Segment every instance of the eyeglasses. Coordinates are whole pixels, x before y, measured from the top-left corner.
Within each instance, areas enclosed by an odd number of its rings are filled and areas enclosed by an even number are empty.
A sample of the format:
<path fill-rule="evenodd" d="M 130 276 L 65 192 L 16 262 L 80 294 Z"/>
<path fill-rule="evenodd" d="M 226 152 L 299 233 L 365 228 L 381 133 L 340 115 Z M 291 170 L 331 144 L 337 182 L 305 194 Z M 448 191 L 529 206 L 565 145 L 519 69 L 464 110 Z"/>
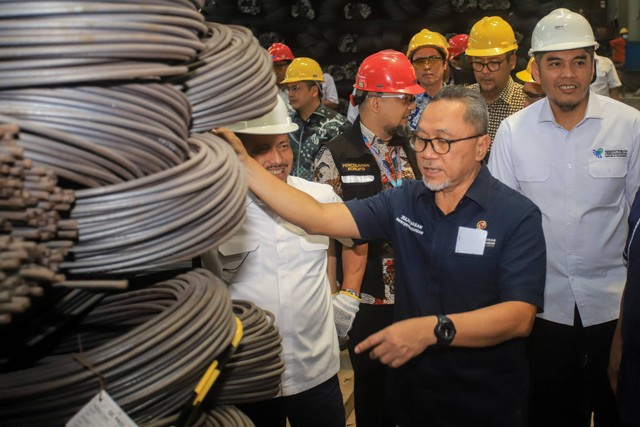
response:
<path fill-rule="evenodd" d="M 480 137 L 485 134 L 479 134 L 472 136 L 456 139 L 434 138 L 423 138 L 413 134 L 410 139 L 410 144 L 414 151 L 418 153 L 423 152 L 429 144 L 435 153 L 442 155 L 447 154 L 450 150 L 451 144 L 457 142 Z"/>
<path fill-rule="evenodd" d="M 439 64 L 444 63 L 444 59 L 440 56 L 427 56 L 429 57 L 424 57 L 415 59 L 411 62 L 414 66 L 423 67 L 426 65 L 430 66 L 428 67 L 433 67 Z"/>
<path fill-rule="evenodd" d="M 532 92 L 522 89 L 523 94 L 528 97 L 534 99 L 540 99 L 545 97 L 547 95 L 544 93 L 536 93 Z"/>
<path fill-rule="evenodd" d="M 285 90 L 288 92 L 296 92 L 300 90 L 302 88 L 300 87 L 305 87 L 309 88 L 314 85 L 310 84 L 295 84 L 297 85 L 293 85 L 285 87 Z"/>
<path fill-rule="evenodd" d="M 481 72 L 483 71 L 485 67 L 491 72 L 495 72 L 499 70 L 502 63 L 506 61 L 509 58 L 506 58 L 500 61 L 491 61 L 486 63 L 478 62 L 472 62 L 472 67 L 475 72 Z"/>
<path fill-rule="evenodd" d="M 415 102 L 416 98 L 415 95 L 401 94 L 380 94 L 378 95 L 367 95 L 367 98 L 397 98 L 401 100 L 404 105 L 407 105 Z"/>

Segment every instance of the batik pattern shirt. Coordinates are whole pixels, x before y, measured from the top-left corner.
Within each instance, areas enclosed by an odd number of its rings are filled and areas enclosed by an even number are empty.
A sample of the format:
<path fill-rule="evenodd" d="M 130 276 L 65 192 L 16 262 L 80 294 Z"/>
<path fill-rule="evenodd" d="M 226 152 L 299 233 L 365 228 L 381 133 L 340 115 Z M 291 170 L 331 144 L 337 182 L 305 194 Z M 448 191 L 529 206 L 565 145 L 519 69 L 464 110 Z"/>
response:
<path fill-rule="evenodd" d="M 321 104 L 311 115 L 305 122 L 296 112 L 291 120 L 299 126 L 298 131 L 290 132 L 289 134 L 294 155 L 294 160 L 293 169 L 291 174 L 312 181 L 314 169 L 314 161 L 321 146 L 325 144 L 343 132 L 351 125 L 344 116 L 336 112 Z"/>
<path fill-rule="evenodd" d="M 489 117 L 488 133 L 493 142 L 498 128 L 500 124 L 505 118 L 518 111 L 524 108 L 525 98 L 522 89 L 522 85 L 515 82 L 510 76 L 508 83 L 499 96 L 493 103 L 487 105 L 488 109 Z M 480 91 L 479 84 L 477 83 L 469 86 L 472 90 Z"/>

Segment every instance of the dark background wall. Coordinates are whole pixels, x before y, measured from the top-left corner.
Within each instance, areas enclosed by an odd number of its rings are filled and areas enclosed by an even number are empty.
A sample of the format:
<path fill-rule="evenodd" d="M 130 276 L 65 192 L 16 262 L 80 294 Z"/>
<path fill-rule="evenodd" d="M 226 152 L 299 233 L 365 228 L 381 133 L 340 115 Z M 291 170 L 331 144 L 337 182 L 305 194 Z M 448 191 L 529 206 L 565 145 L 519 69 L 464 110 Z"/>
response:
<path fill-rule="evenodd" d="M 266 49 L 272 42 L 283 42 L 291 47 L 295 56 L 307 56 L 316 59 L 326 71 L 333 75 L 342 98 L 349 92 L 358 66 L 364 57 L 383 49 L 395 49 L 404 52 L 412 36 L 424 27 L 448 36 L 458 33 L 468 33 L 474 23 L 485 16 L 502 16 L 514 29 L 519 46 L 517 70 L 523 69 L 526 65 L 531 33 L 538 20 L 555 8 L 565 7 L 583 14 L 591 23 L 602 45 L 608 46 L 607 42 L 618 30 L 613 22 L 607 21 L 607 2 L 603 0 L 567 0 L 563 1 L 505 0 L 365 0 L 359 1 L 331 0 L 207 0 L 204 12 L 209 21 L 248 26 Z"/>

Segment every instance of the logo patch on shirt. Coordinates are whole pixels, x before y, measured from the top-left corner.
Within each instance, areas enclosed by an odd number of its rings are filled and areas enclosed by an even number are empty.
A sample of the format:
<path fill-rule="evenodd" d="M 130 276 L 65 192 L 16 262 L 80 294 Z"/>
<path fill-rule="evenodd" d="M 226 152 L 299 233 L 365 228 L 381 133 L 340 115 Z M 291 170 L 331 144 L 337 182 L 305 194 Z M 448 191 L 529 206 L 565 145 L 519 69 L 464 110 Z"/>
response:
<path fill-rule="evenodd" d="M 417 234 L 422 235 L 424 234 L 423 227 L 424 226 L 420 224 L 414 221 L 413 221 L 404 215 L 402 215 L 402 216 L 398 218 L 397 216 L 396 220 L 397 222 Z"/>
<path fill-rule="evenodd" d="M 481 220 L 477 222 L 476 227 L 478 229 L 485 230 L 487 227 L 487 222 L 485 220 Z"/>
<path fill-rule="evenodd" d="M 496 243 L 496 239 L 494 238 L 487 238 L 485 242 L 485 247 L 487 248 L 491 248 L 495 247 Z"/>
<path fill-rule="evenodd" d="M 343 163 L 342 166 L 346 172 L 360 172 L 367 171 L 370 167 L 369 163 Z"/>
<path fill-rule="evenodd" d="M 628 158 L 628 150 L 624 149 L 607 149 L 599 148 L 597 149 L 593 149 L 592 151 L 596 158 L 600 159 L 603 158 Z"/>

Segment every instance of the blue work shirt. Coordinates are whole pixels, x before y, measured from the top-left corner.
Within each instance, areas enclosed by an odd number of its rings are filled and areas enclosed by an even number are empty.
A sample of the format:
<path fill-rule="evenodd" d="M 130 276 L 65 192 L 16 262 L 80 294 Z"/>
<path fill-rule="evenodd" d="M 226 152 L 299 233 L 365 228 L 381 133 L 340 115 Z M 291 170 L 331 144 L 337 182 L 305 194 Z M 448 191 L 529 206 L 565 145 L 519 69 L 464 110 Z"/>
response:
<path fill-rule="evenodd" d="M 399 188 L 388 190 L 368 199 L 350 201 L 346 204 L 355 220 L 363 240 L 391 239 L 396 257 L 396 293 L 395 320 L 431 315 L 466 312 L 508 301 L 520 301 L 532 304 L 542 311 L 546 264 L 546 252 L 540 211 L 530 200 L 493 178 L 486 167 L 482 166 L 479 174 L 454 211 L 446 215 L 436 205 L 434 194 L 420 181 L 407 181 Z M 435 425 L 485 425 L 511 425 L 522 416 L 526 402 L 528 369 L 524 353 L 524 339 L 514 339 L 492 347 L 478 348 L 449 347 L 445 348 L 431 347 L 394 372 L 395 380 L 391 393 L 396 396 L 394 412 L 401 415 L 407 425 L 429 422 Z M 476 236 L 480 229 L 487 232 L 483 249 L 470 250 L 457 240 L 464 234 Z M 426 400 L 424 408 L 415 407 Z"/>

